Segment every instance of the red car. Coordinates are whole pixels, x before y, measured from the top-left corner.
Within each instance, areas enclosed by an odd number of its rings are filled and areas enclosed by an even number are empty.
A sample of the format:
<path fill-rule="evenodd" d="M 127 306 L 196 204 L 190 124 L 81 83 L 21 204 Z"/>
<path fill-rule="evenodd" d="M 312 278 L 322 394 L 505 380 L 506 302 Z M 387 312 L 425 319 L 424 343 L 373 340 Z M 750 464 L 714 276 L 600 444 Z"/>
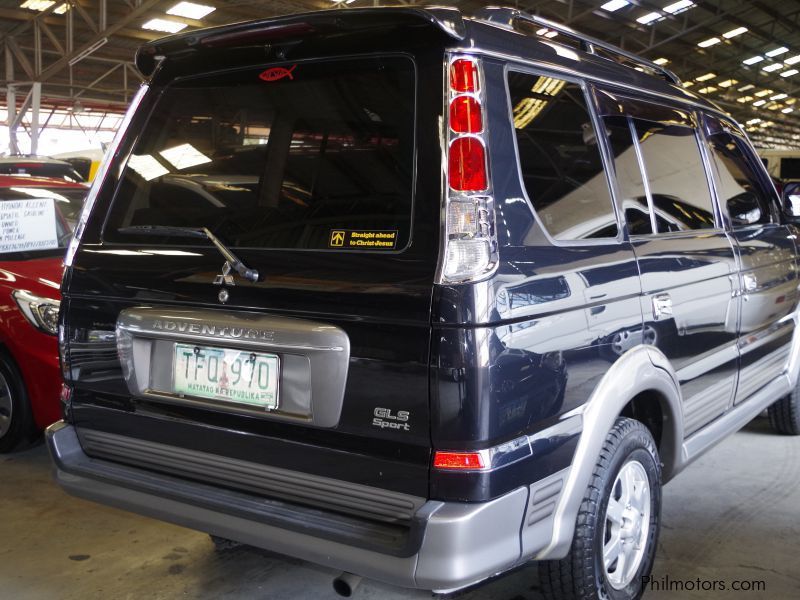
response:
<path fill-rule="evenodd" d="M 60 418 L 59 394 L 61 381 L 57 342 L 57 326 L 63 258 L 88 190 L 86 185 L 53 178 L 0 175 L 0 452 L 10 451 L 21 442 Z"/>

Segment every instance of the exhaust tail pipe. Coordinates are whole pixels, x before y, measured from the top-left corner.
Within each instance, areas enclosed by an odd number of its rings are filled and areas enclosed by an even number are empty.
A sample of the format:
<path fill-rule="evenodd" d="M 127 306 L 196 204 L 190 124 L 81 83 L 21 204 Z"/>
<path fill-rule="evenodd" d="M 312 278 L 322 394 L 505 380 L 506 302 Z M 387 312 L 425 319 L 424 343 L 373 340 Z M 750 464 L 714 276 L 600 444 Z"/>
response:
<path fill-rule="evenodd" d="M 362 577 L 348 572 L 343 572 L 333 580 L 333 590 L 339 595 L 343 597 L 351 597 L 362 580 Z"/>

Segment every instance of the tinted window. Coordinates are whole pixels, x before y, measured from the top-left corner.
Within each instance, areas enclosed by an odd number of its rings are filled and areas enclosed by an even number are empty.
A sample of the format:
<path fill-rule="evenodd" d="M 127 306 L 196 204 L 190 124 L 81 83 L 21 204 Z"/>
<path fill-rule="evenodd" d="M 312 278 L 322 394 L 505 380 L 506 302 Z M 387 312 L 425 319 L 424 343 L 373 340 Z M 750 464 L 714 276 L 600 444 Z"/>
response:
<path fill-rule="evenodd" d="M 614 159 L 614 167 L 618 192 L 623 208 L 628 229 L 629 235 L 643 235 L 652 233 L 651 223 L 645 188 L 628 118 L 621 116 L 610 116 L 604 118 L 606 134 Z"/>
<path fill-rule="evenodd" d="M 682 124 L 653 122 L 633 119 L 652 201 L 652 206 L 656 213 L 659 232 L 708 229 L 716 227 L 712 199 L 695 129 Z"/>
<path fill-rule="evenodd" d="M 522 176 L 526 192 L 543 224 L 553 238 L 560 240 L 575 240 L 600 237 L 617 237 L 617 224 L 594 128 L 587 110 L 584 94 L 579 85 L 551 77 L 519 73 L 509 73 L 510 97 Z"/>
<path fill-rule="evenodd" d="M 800 158 L 782 158 L 780 165 L 780 179 L 800 179 Z"/>
<path fill-rule="evenodd" d="M 412 208 L 415 84 L 413 62 L 397 57 L 307 63 L 199 77 L 175 83 L 163 92 L 126 165 L 105 232 L 106 240 L 154 242 L 135 233 L 117 231 L 131 226 L 154 225 L 206 227 L 231 246 L 252 248 L 392 250 L 407 246 Z M 176 243 L 186 244 L 186 238 L 175 238 Z"/>
<path fill-rule="evenodd" d="M 708 118 L 708 134 L 711 157 L 715 167 L 716 186 L 720 204 L 730 217 L 735 216 L 730 213 L 749 214 L 748 223 L 769 223 L 771 219 L 771 205 L 778 200 L 773 198 L 774 192 L 763 181 L 756 170 L 757 160 L 747 147 L 747 143 L 733 128 L 713 119 Z"/>

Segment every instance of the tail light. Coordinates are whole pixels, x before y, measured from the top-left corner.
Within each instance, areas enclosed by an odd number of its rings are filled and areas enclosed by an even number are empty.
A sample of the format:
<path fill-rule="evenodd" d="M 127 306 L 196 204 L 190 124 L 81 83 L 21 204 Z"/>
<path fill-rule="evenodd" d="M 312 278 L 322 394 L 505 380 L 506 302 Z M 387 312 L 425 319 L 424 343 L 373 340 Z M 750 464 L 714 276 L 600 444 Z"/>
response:
<path fill-rule="evenodd" d="M 459 452 L 437 451 L 434 456 L 433 468 L 449 470 L 479 470 L 486 467 L 483 457 L 480 452 Z"/>
<path fill-rule="evenodd" d="M 497 264 L 497 244 L 495 232 L 493 200 L 488 167 L 486 124 L 483 108 L 484 98 L 481 66 L 477 58 L 459 57 L 450 61 L 448 74 L 447 181 L 444 245 L 439 279 L 440 283 L 459 283 L 476 280 L 491 273 Z"/>

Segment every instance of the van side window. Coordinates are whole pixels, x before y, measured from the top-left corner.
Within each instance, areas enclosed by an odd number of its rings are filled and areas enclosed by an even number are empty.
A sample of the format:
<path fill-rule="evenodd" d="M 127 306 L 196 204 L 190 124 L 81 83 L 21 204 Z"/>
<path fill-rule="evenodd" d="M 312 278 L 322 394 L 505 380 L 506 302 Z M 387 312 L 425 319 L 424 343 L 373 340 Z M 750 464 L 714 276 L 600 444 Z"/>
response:
<path fill-rule="evenodd" d="M 778 201 L 773 192 L 760 177 L 756 169 L 756 164 L 744 138 L 732 127 L 710 117 L 706 117 L 708 139 L 711 158 L 715 167 L 715 184 L 723 212 L 727 213 L 734 227 L 773 222 L 771 206 L 777 206 Z"/>
<path fill-rule="evenodd" d="M 628 118 L 620 115 L 604 117 L 604 125 L 608 142 L 613 156 L 617 187 L 628 228 L 629 235 L 644 235 L 653 233 L 647 199 L 642 175 L 635 148 Z"/>
<path fill-rule="evenodd" d="M 682 123 L 656 122 L 633 119 L 652 200 L 652 206 L 657 218 L 658 232 L 712 229 L 716 226 L 712 199 L 695 128 Z"/>
<path fill-rule="evenodd" d="M 510 71 L 508 78 L 511 105 L 522 179 L 528 196 L 539 218 L 551 237 L 557 240 L 578 240 L 590 238 L 615 238 L 619 230 L 597 140 L 596 132 L 587 109 L 584 93 L 578 84 L 550 77 Z"/>

